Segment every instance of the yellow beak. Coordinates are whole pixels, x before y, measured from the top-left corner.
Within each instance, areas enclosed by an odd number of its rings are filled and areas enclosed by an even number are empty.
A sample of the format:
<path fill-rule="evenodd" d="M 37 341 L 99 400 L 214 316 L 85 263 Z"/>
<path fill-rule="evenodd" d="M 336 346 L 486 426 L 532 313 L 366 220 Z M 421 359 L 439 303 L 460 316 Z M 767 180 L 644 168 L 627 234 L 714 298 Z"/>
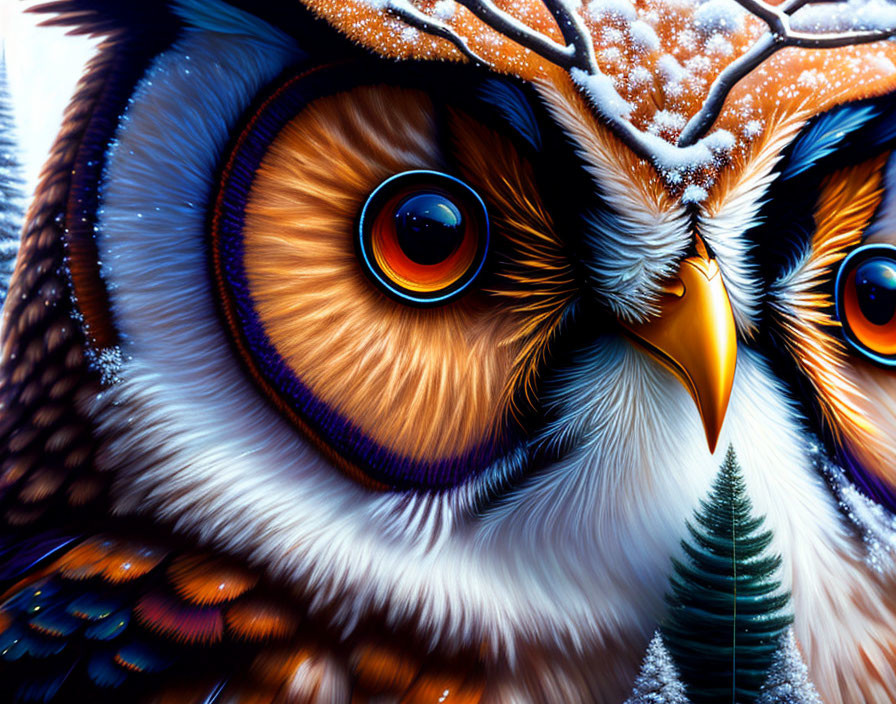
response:
<path fill-rule="evenodd" d="M 736 331 L 731 304 L 716 261 L 708 257 L 696 256 L 683 260 L 677 277 L 667 287 L 661 303 L 660 315 L 642 324 L 626 325 L 636 340 L 644 345 L 650 353 L 674 373 L 688 390 L 697 405 L 704 427 L 710 451 L 714 452 L 728 406 L 735 374 L 737 350 Z"/>

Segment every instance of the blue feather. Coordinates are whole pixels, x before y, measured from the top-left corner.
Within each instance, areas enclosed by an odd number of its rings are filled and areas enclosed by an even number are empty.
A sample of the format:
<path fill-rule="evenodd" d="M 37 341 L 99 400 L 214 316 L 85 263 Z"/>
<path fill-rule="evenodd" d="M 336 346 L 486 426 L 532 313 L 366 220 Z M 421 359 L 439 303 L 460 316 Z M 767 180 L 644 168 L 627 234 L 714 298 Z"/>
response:
<path fill-rule="evenodd" d="M 56 607 L 40 611 L 31 618 L 29 622 L 31 628 L 44 635 L 59 638 L 70 636 L 78 629 L 81 623 L 78 619 L 72 616 L 60 607 Z"/>
<path fill-rule="evenodd" d="M 99 653 L 93 655 L 88 662 L 87 667 L 87 671 L 90 678 L 94 683 L 100 687 L 107 688 L 115 688 L 124 684 L 127 678 L 127 672 L 113 662 L 111 654 L 107 653 Z"/>
<path fill-rule="evenodd" d="M 67 678 L 74 668 L 74 664 L 62 669 L 42 672 L 38 679 L 25 680 L 18 688 L 16 701 L 23 702 L 49 702 L 53 700 Z"/>
<path fill-rule="evenodd" d="M 33 633 L 28 633 L 14 626 L 0 635 L 0 657 L 8 661 L 15 661 L 27 655 L 39 659 L 47 658 L 61 653 L 67 642 L 63 640 L 52 640 L 40 637 Z"/>
<path fill-rule="evenodd" d="M 78 539 L 68 536 L 49 533 L 38 536 L 31 540 L 16 544 L 12 544 L 4 547 L 0 572 L 0 581 L 6 581 L 20 577 L 56 555 Z M 10 555 L 8 561 L 6 555 Z"/>
<path fill-rule="evenodd" d="M 115 656 L 115 661 L 123 668 L 136 672 L 158 672 L 167 668 L 171 661 L 156 649 L 142 642 L 134 641 L 119 649 Z"/>
<path fill-rule="evenodd" d="M 121 607 L 120 601 L 108 596 L 94 593 L 87 593 L 81 595 L 70 602 L 67 608 L 67 612 L 73 616 L 90 621 L 99 621 L 105 619 L 117 609 Z"/>
<path fill-rule="evenodd" d="M 883 147 L 891 144 L 896 138 L 896 119 L 892 110 L 886 112 L 882 118 L 867 135 L 863 135 L 863 143 Z"/>
<path fill-rule="evenodd" d="M 819 161 L 835 152 L 847 136 L 866 125 L 871 120 L 878 116 L 879 112 L 875 106 L 864 105 L 862 106 L 849 106 L 823 114 L 807 129 L 801 134 L 793 149 L 782 173 L 782 179 L 786 180 L 794 177 L 813 167 Z"/>
<path fill-rule="evenodd" d="M 89 639 L 106 641 L 114 638 L 123 633 L 129 624 L 130 616 L 127 610 L 123 610 L 108 616 L 89 626 L 84 633 L 85 637 Z"/>
<path fill-rule="evenodd" d="M 516 131 L 536 150 L 540 150 L 542 145 L 542 138 L 536 117 L 528 101 L 522 91 L 512 84 L 496 79 L 486 79 L 479 90 L 479 95 L 483 101 L 495 107 L 512 128 Z"/>
<path fill-rule="evenodd" d="M 227 680 L 223 680 L 215 685 L 215 686 L 209 694 L 202 704 L 214 704 L 219 701 L 221 695 L 227 683 Z"/>

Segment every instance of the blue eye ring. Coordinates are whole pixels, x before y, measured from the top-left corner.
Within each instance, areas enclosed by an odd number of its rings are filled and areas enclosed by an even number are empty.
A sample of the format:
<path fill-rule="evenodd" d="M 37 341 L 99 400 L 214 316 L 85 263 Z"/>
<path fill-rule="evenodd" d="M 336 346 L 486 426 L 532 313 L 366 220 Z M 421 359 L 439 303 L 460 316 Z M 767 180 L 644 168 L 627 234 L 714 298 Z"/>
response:
<path fill-rule="evenodd" d="M 867 244 L 854 249 L 841 263 L 835 281 L 835 302 L 836 318 L 840 322 L 843 336 L 847 343 L 865 357 L 878 364 L 887 367 L 896 367 L 896 353 L 884 353 L 873 348 L 869 343 L 867 334 L 862 340 L 862 325 L 870 325 L 870 322 L 864 322 L 858 318 L 853 300 L 856 296 L 854 290 L 856 273 L 862 265 L 879 259 L 882 263 L 891 263 L 896 273 L 896 246 L 888 244 Z M 896 340 L 896 314 L 890 321 L 876 327 L 892 326 L 894 342 Z"/>
<path fill-rule="evenodd" d="M 430 170 L 412 170 L 396 174 L 381 182 L 368 197 L 361 211 L 358 224 L 356 242 L 359 259 L 365 271 L 375 284 L 387 294 L 405 304 L 419 306 L 443 305 L 458 298 L 470 289 L 484 268 L 490 246 L 490 231 L 487 210 L 483 199 L 464 181 L 444 173 Z M 459 268 L 450 276 L 446 277 L 445 284 L 429 283 L 426 288 L 415 287 L 396 275 L 384 261 L 377 240 L 383 228 L 394 227 L 393 220 L 396 206 L 420 195 L 430 195 L 441 197 L 465 214 L 463 221 L 464 232 L 460 255 L 465 255 L 456 264 Z M 433 266 L 418 268 L 437 271 Z"/>

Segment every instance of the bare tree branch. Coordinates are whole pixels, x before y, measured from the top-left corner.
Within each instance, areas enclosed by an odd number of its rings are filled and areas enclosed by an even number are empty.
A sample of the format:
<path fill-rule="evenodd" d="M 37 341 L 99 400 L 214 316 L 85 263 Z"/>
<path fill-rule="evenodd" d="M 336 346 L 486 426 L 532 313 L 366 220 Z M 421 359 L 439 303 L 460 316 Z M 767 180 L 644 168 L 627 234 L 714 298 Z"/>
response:
<path fill-rule="evenodd" d="M 503 10 L 499 8 L 490 0 L 456 0 L 486 24 L 500 33 L 553 63 L 567 69 L 577 66 L 574 45 L 562 46 L 540 33 L 533 30 Z"/>
<path fill-rule="evenodd" d="M 788 47 L 815 48 L 835 48 L 877 42 L 896 36 L 896 27 L 885 30 L 879 30 L 818 33 L 794 31 L 791 27 L 791 15 L 809 3 L 809 0 L 789 0 L 778 7 L 771 6 L 762 0 L 735 0 L 744 8 L 765 22 L 771 30 L 761 37 L 751 49 L 726 67 L 718 76 L 710 88 L 708 96 L 702 107 L 688 122 L 678 140 L 678 146 L 685 147 L 694 144 L 707 134 L 717 119 L 727 96 L 736 84 L 779 50 Z"/>
<path fill-rule="evenodd" d="M 443 38 L 452 43 L 461 53 L 475 64 L 480 65 L 488 65 L 485 61 L 470 49 L 466 41 L 454 32 L 446 25 L 428 16 L 413 6 L 406 0 L 390 0 L 386 7 L 388 11 L 409 25 L 426 33 Z"/>
<path fill-rule="evenodd" d="M 573 48 L 577 67 L 589 73 L 596 74 L 600 73 L 595 56 L 592 37 L 579 14 L 571 9 L 565 0 L 544 0 L 546 6 L 554 18 L 567 44 Z"/>
<path fill-rule="evenodd" d="M 780 48 L 771 34 L 765 34 L 745 53 L 726 67 L 717 77 L 711 86 L 706 99 L 698 112 L 691 117 L 679 137 L 677 144 L 682 147 L 694 144 L 708 132 L 720 114 L 726 98 L 734 86 L 738 82 L 773 54 Z"/>
<path fill-rule="evenodd" d="M 550 62 L 569 71 L 576 82 L 591 95 L 597 109 L 615 134 L 639 156 L 660 165 L 659 149 L 669 147 L 668 143 L 658 144 L 659 138 L 638 128 L 629 120 L 625 111 L 613 110 L 613 104 L 626 103 L 602 72 L 596 60 L 592 37 L 581 15 L 568 0 L 541 0 L 556 22 L 565 43 L 561 44 L 527 25 L 497 5 L 495 0 L 456 0 L 487 26 Z M 720 115 L 726 100 L 735 85 L 778 51 L 787 47 L 816 48 L 834 48 L 876 42 L 896 36 L 896 27 L 880 30 L 833 32 L 810 32 L 793 30 L 790 17 L 809 4 L 836 3 L 841 0 L 786 0 L 776 7 L 763 0 L 735 0 L 742 8 L 768 25 L 768 30 L 742 55 L 722 70 L 711 85 L 705 102 L 687 123 L 674 147 L 684 150 L 697 145 L 710 131 Z M 409 25 L 450 42 L 465 56 L 476 64 L 487 64 L 453 29 L 416 8 L 410 0 L 386 0 L 386 9 Z M 710 148 L 708 141 L 699 152 L 705 156 Z"/>

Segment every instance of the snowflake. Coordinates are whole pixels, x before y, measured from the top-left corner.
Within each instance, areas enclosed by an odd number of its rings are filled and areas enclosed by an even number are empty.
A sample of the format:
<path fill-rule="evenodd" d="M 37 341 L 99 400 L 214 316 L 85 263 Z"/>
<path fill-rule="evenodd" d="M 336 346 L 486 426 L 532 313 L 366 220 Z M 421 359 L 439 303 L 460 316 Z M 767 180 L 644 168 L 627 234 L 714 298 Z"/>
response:
<path fill-rule="evenodd" d="M 698 29 L 707 34 L 721 33 L 730 34 L 738 32 L 743 28 L 745 13 L 742 7 L 733 0 L 708 0 L 694 12 L 694 23 Z"/>
<path fill-rule="evenodd" d="M 711 54 L 719 56 L 729 56 L 735 51 L 730 41 L 721 33 L 717 33 L 710 36 L 705 43 L 705 50 Z"/>
<path fill-rule="evenodd" d="M 749 139 L 757 137 L 763 132 L 764 126 L 760 120 L 753 119 L 746 122 L 743 128 L 743 135 Z"/>
<path fill-rule="evenodd" d="M 654 29 L 645 21 L 638 20 L 629 24 L 629 34 L 636 48 L 645 51 L 657 51 L 660 47 L 660 40 Z"/>
<path fill-rule="evenodd" d="M 453 19 L 456 12 L 456 4 L 454 0 L 437 0 L 433 9 L 433 16 L 443 22 L 448 22 Z"/>
<path fill-rule="evenodd" d="M 622 20 L 633 21 L 637 19 L 637 13 L 633 4 L 628 0 L 592 0 L 587 7 L 587 12 L 595 21 L 607 17 Z"/>
<path fill-rule="evenodd" d="M 685 188 L 680 201 L 684 204 L 694 204 L 702 202 L 708 197 L 708 191 L 703 187 L 695 184 L 691 184 Z"/>

